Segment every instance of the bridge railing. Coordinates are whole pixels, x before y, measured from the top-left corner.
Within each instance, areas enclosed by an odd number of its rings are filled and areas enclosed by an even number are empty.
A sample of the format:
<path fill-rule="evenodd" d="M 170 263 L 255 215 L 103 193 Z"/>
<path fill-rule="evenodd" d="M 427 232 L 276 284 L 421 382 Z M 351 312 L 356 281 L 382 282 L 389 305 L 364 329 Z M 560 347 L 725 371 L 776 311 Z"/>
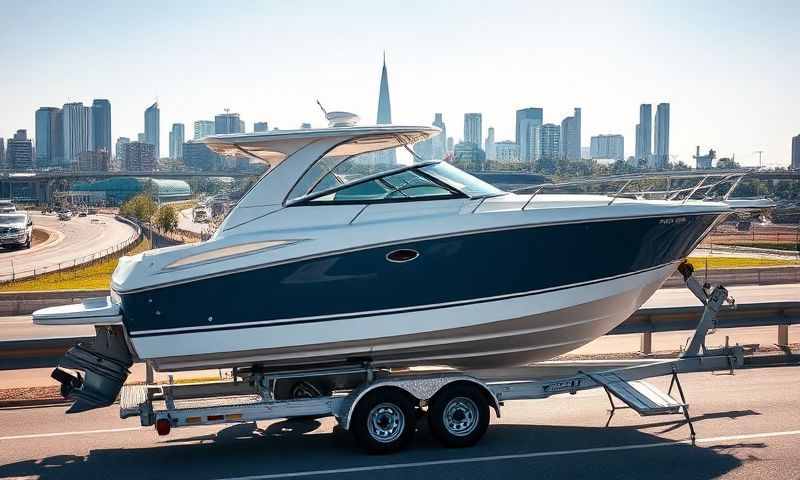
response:
<path fill-rule="evenodd" d="M 121 216 L 115 216 L 116 220 L 130 224 L 134 229 L 134 233 L 124 240 L 114 245 L 89 254 L 75 257 L 56 262 L 38 265 L 33 267 L 20 270 L 13 267 L 13 260 L 6 269 L 0 270 L 0 284 L 4 284 L 37 278 L 47 274 L 52 274 L 58 272 L 59 278 L 67 279 L 80 277 L 82 269 L 77 268 L 111 260 L 122 256 L 139 243 L 142 237 L 142 230 L 140 226 Z"/>

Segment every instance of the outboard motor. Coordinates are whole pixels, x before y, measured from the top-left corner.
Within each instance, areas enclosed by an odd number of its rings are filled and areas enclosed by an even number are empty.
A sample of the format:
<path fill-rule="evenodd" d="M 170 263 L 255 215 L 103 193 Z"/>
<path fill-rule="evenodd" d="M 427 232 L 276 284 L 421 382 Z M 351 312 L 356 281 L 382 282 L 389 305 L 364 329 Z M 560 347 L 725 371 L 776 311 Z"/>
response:
<path fill-rule="evenodd" d="M 33 313 L 34 324 L 45 325 L 94 325 L 96 336 L 92 341 L 80 343 L 66 352 L 51 376 L 61 384 L 61 394 L 66 398 L 75 401 L 66 413 L 76 413 L 110 405 L 115 401 L 125 381 L 130 373 L 133 358 L 126 341 L 120 305 L 108 297 L 84 299 L 80 304 L 44 308 Z"/>
<path fill-rule="evenodd" d="M 91 342 L 82 342 L 68 351 L 50 376 L 61 383 L 61 393 L 63 397 L 75 401 L 66 413 L 77 413 L 111 405 L 116 399 L 125 381 L 130 373 L 129 369 L 132 364 L 132 357 L 128 349 L 120 326 L 96 326 L 96 338 Z M 79 372 L 72 372 L 68 370 L 76 370 Z"/>

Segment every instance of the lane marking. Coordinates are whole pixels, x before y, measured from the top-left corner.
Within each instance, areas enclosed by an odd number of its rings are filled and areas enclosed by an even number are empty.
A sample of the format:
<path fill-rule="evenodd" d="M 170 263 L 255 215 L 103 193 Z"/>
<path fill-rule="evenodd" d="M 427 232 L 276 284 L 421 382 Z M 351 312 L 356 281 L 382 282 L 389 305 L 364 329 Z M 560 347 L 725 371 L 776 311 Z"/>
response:
<path fill-rule="evenodd" d="M 466 463 L 478 463 L 502 460 L 510 460 L 556 456 L 610 452 L 691 444 L 691 440 L 681 440 L 653 443 L 566 450 L 490 456 L 456 459 L 439 460 L 378 465 L 309 471 L 221 478 L 216 480 L 265 480 L 279 478 L 290 478 L 325 475 L 352 473 L 447 465 Z M 721 441 L 738 440 L 800 435 L 800 430 L 773 432 L 712 437 L 696 440 L 697 443 L 711 443 Z"/>
<path fill-rule="evenodd" d="M 144 430 L 146 427 L 134 427 L 111 429 L 81 431 L 65 432 L 58 432 L 37 434 L 33 434 L 9 436 L 0 437 L 0 441 L 4 441 L 24 439 L 45 438 L 63 436 L 71 436 L 89 434 L 111 433 L 135 431 L 140 430 Z"/>

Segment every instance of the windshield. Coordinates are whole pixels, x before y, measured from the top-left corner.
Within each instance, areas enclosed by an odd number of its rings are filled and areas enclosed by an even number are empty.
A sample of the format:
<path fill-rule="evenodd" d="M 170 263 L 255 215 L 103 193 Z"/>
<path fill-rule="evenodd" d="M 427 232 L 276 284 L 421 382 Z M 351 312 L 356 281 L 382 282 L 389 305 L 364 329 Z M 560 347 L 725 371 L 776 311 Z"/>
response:
<path fill-rule="evenodd" d="M 440 162 L 435 164 L 422 167 L 422 171 L 462 192 L 470 197 L 496 196 L 504 194 L 505 192 L 445 162 Z"/>
<path fill-rule="evenodd" d="M 14 215 L 12 216 L 0 216 L 0 225 L 5 225 L 21 223 L 25 222 L 25 215 Z"/>

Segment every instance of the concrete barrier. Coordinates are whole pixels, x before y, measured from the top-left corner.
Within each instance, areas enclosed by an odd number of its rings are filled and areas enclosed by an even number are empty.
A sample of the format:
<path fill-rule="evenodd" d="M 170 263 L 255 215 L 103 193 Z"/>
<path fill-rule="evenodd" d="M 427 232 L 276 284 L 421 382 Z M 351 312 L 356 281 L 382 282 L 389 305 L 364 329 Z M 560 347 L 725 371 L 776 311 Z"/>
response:
<path fill-rule="evenodd" d="M 0 293 L 0 316 L 6 316 L 27 315 L 38 309 L 51 306 L 55 306 L 73 303 L 80 303 L 83 299 L 95 297 L 103 297 L 109 294 L 108 288 L 103 290 L 74 290 L 58 291 L 36 292 L 16 292 Z"/>

